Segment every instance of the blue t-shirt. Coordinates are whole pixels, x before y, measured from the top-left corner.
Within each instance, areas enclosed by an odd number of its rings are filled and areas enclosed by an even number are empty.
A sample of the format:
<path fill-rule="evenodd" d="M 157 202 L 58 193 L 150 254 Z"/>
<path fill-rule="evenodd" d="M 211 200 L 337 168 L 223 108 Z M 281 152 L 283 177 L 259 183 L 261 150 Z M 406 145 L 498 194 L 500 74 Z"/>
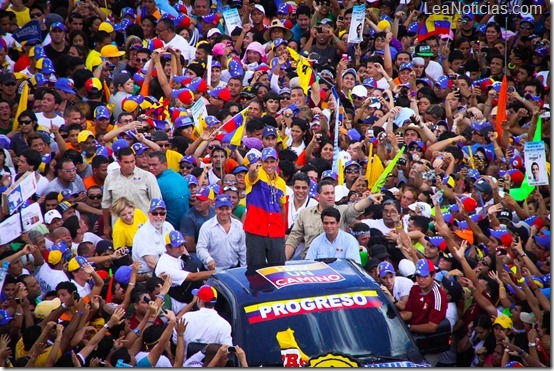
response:
<path fill-rule="evenodd" d="M 215 216 L 215 209 L 212 207 L 210 207 L 208 216 L 204 216 L 197 212 L 195 206 L 185 213 L 181 220 L 180 231 L 183 235 L 183 236 L 194 237 L 196 242 L 198 239 L 199 231 L 203 223 Z"/>

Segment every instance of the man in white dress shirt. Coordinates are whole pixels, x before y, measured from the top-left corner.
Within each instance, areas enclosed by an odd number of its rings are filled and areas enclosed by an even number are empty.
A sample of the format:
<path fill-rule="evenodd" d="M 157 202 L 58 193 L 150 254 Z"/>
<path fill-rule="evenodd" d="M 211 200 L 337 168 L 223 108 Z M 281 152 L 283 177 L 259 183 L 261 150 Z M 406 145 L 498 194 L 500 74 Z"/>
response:
<path fill-rule="evenodd" d="M 160 39 L 164 42 L 166 46 L 170 46 L 181 51 L 181 53 L 185 60 L 187 64 L 194 60 L 195 58 L 196 49 L 189 44 L 188 41 L 181 36 L 175 33 L 175 28 L 174 24 L 172 20 L 168 18 L 161 18 L 158 22 L 156 29 L 157 34 Z"/>

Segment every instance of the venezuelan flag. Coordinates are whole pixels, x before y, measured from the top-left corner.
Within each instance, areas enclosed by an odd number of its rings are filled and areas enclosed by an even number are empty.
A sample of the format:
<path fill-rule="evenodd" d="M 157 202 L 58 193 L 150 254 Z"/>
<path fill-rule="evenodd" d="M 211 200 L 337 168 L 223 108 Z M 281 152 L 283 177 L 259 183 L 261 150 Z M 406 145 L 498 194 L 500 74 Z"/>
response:
<path fill-rule="evenodd" d="M 230 140 L 238 128 L 242 126 L 246 123 L 247 119 L 247 108 L 246 108 L 233 117 L 223 125 L 220 129 L 220 133 L 215 138 L 223 142 L 225 137 Z"/>
<path fill-rule="evenodd" d="M 444 34 L 449 34 L 452 28 L 452 17 L 444 15 L 436 14 L 432 14 L 426 19 L 425 23 L 420 23 L 418 29 L 418 41 L 423 41 L 432 36 Z"/>
<path fill-rule="evenodd" d="M 315 82 L 315 74 L 308 59 L 299 55 L 293 48 L 287 47 L 287 49 L 292 59 L 296 61 L 298 67 L 296 67 L 300 85 L 304 91 L 305 94 L 308 94 L 308 90 L 311 85 Z"/>

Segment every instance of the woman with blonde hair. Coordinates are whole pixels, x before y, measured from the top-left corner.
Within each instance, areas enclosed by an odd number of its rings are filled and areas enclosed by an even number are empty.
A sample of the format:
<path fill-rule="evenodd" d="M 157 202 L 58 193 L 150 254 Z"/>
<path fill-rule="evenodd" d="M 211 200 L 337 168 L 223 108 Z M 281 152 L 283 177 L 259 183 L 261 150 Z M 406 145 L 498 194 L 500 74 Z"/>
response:
<path fill-rule="evenodd" d="M 121 197 L 112 204 L 110 209 L 111 213 L 118 218 L 114 224 L 113 233 L 113 245 L 115 250 L 116 250 L 122 247 L 131 247 L 133 243 L 133 238 L 140 227 L 148 221 L 148 217 L 141 210 L 136 208 L 134 202 L 125 197 Z"/>

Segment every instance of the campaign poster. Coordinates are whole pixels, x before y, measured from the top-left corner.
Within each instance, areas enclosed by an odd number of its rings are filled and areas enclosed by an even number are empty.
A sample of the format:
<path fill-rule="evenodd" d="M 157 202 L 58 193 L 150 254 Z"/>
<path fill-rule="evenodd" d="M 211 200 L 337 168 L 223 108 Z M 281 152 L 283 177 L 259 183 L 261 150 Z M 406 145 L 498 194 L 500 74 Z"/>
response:
<path fill-rule="evenodd" d="M 355 5 L 353 9 L 351 21 L 348 38 L 348 43 L 361 43 L 363 40 L 363 33 L 364 25 L 366 14 L 366 5 Z"/>
<path fill-rule="evenodd" d="M 224 10 L 223 10 L 222 14 L 225 22 L 225 26 L 227 31 L 227 34 L 230 35 L 235 28 L 238 27 L 242 29 L 242 21 L 238 11 L 236 8 L 232 8 Z"/>
<path fill-rule="evenodd" d="M 548 176 L 546 164 L 546 159 L 545 146 L 543 140 L 538 142 L 526 142 L 524 148 L 525 175 L 529 185 L 535 186 L 548 185 Z"/>

